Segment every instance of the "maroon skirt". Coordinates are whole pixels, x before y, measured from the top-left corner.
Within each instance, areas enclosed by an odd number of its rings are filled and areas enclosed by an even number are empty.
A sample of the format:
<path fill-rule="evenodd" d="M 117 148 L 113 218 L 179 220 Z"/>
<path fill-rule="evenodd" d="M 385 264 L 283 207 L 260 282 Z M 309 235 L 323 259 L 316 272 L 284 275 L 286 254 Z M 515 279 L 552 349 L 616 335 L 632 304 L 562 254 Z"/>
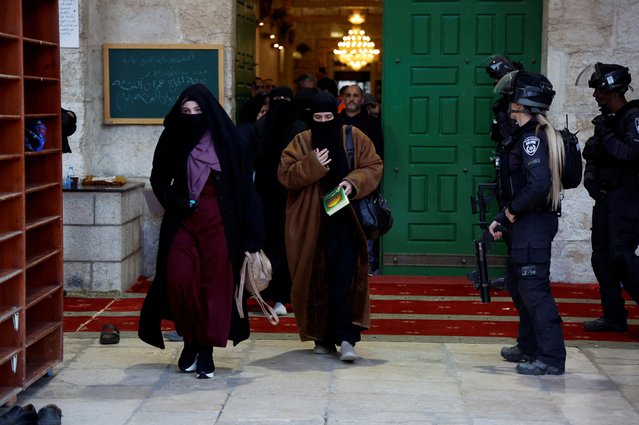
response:
<path fill-rule="evenodd" d="M 196 211 L 186 217 L 176 235 L 168 255 L 168 292 L 169 304 L 177 333 L 184 337 L 185 342 L 194 342 L 202 345 L 222 347 L 226 346 L 229 335 L 231 322 L 233 293 L 233 275 L 218 197 L 212 173 L 201 194 Z"/>

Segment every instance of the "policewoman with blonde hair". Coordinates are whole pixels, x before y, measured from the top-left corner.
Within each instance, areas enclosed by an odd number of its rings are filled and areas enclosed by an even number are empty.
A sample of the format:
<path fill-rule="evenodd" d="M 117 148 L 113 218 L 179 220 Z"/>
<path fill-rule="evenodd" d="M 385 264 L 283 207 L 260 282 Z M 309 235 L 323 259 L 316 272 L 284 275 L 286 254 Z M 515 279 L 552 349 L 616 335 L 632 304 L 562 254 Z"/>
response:
<path fill-rule="evenodd" d="M 513 71 L 502 78 L 494 89 L 508 96 L 509 103 L 508 114 L 517 123 L 511 139 L 503 149 L 500 158 L 502 166 L 499 182 L 504 208 L 494 219 L 488 229 L 495 239 L 508 238 L 509 242 L 507 285 L 520 318 L 516 346 L 502 348 L 501 353 L 505 360 L 518 363 L 516 372 L 527 375 L 564 374 L 566 353 L 559 314 L 550 289 L 550 273 L 551 243 L 558 229 L 558 213 L 560 204 L 561 180 L 564 151 L 562 138 L 545 116 L 552 102 L 555 92 L 549 80 L 543 74 L 521 71 Z"/>

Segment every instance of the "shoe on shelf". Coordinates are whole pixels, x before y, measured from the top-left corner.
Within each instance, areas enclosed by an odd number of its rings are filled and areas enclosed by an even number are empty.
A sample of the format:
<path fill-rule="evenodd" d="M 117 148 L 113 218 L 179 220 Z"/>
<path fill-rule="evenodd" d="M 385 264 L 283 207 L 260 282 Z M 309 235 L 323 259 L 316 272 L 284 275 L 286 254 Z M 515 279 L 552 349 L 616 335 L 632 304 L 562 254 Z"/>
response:
<path fill-rule="evenodd" d="M 353 345 L 346 341 L 342 341 L 340 348 L 340 360 L 346 362 L 352 362 L 359 358 L 359 357 Z"/>
<path fill-rule="evenodd" d="M 336 348 L 335 348 L 334 344 L 330 344 L 318 341 L 315 341 L 315 345 L 313 349 L 313 353 L 316 354 L 322 355 L 329 354 L 336 352 Z"/>
<path fill-rule="evenodd" d="M 523 352 L 518 345 L 510 347 L 503 347 L 501 350 L 501 356 L 506 360 L 510 362 L 520 363 L 521 362 L 531 362 L 533 359 L 533 357 Z"/>
<path fill-rule="evenodd" d="M 559 368 L 552 366 L 548 365 L 537 359 L 532 362 L 517 364 L 516 369 L 517 373 L 525 375 L 544 375 L 548 374 L 553 375 L 560 375 L 564 374 L 564 368 Z"/>
<path fill-rule="evenodd" d="M 14 406 L 6 412 L 0 416 L 0 425 L 30 425 L 37 424 L 38 419 L 38 415 L 33 405 L 29 404 L 23 407 L 21 406 Z"/>
<path fill-rule="evenodd" d="M 207 346 L 209 347 L 201 347 L 198 351 L 197 358 L 197 362 L 196 369 L 197 379 L 206 379 L 214 377 L 214 372 L 215 368 L 213 358 L 213 347 Z"/>
<path fill-rule="evenodd" d="M 197 361 L 198 349 L 196 344 L 192 342 L 184 342 L 184 346 L 181 353 L 178 361 L 178 365 L 179 369 L 183 372 L 192 372 L 196 370 Z"/>
<path fill-rule="evenodd" d="M 628 328 L 627 322 L 616 322 L 606 318 L 602 317 L 594 320 L 584 322 L 584 330 L 591 332 L 626 332 Z"/>
<path fill-rule="evenodd" d="M 286 316 L 288 313 L 286 308 L 284 304 L 280 302 L 276 302 L 274 305 L 274 311 L 277 316 Z"/>
<path fill-rule="evenodd" d="M 48 404 L 40 409 L 38 412 L 38 418 L 37 425 L 61 425 L 62 411 L 57 405 L 53 404 Z"/>

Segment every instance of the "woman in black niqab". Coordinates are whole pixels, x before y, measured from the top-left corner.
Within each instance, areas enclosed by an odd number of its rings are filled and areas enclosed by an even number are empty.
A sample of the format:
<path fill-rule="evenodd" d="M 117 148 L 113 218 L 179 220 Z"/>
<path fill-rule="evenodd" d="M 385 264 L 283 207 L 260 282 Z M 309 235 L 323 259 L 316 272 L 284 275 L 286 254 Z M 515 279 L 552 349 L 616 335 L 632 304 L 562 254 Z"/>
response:
<path fill-rule="evenodd" d="M 240 319 L 233 298 L 233 290 L 239 279 L 239 272 L 245 251 L 255 252 L 262 248 L 264 236 L 260 205 L 253 185 L 248 150 L 242 142 L 232 121 L 210 91 L 203 84 L 195 84 L 183 91 L 164 120 L 164 129 L 155 150 L 150 182 L 156 196 L 165 209 L 161 227 L 156 274 L 142 308 L 138 335 L 143 341 L 164 349 L 160 326 L 162 319 L 174 320 L 177 332 L 184 338 L 184 348 L 177 365 L 185 372 L 197 371 L 198 378 L 212 377 L 214 368 L 212 352 L 214 346 L 225 346 L 228 338 L 236 344 L 249 336 L 248 318 Z M 182 112 L 190 100 L 198 104 L 199 110 Z"/>

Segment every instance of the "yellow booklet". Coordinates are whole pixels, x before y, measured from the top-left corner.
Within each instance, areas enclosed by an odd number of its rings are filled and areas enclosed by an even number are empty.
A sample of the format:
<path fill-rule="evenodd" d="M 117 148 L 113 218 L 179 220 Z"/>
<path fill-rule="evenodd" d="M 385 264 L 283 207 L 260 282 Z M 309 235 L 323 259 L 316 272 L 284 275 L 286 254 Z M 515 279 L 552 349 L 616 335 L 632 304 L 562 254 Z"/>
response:
<path fill-rule="evenodd" d="M 326 193 L 322 198 L 322 200 L 326 213 L 330 216 L 349 204 L 349 200 L 344 191 L 343 187 L 339 186 Z"/>

